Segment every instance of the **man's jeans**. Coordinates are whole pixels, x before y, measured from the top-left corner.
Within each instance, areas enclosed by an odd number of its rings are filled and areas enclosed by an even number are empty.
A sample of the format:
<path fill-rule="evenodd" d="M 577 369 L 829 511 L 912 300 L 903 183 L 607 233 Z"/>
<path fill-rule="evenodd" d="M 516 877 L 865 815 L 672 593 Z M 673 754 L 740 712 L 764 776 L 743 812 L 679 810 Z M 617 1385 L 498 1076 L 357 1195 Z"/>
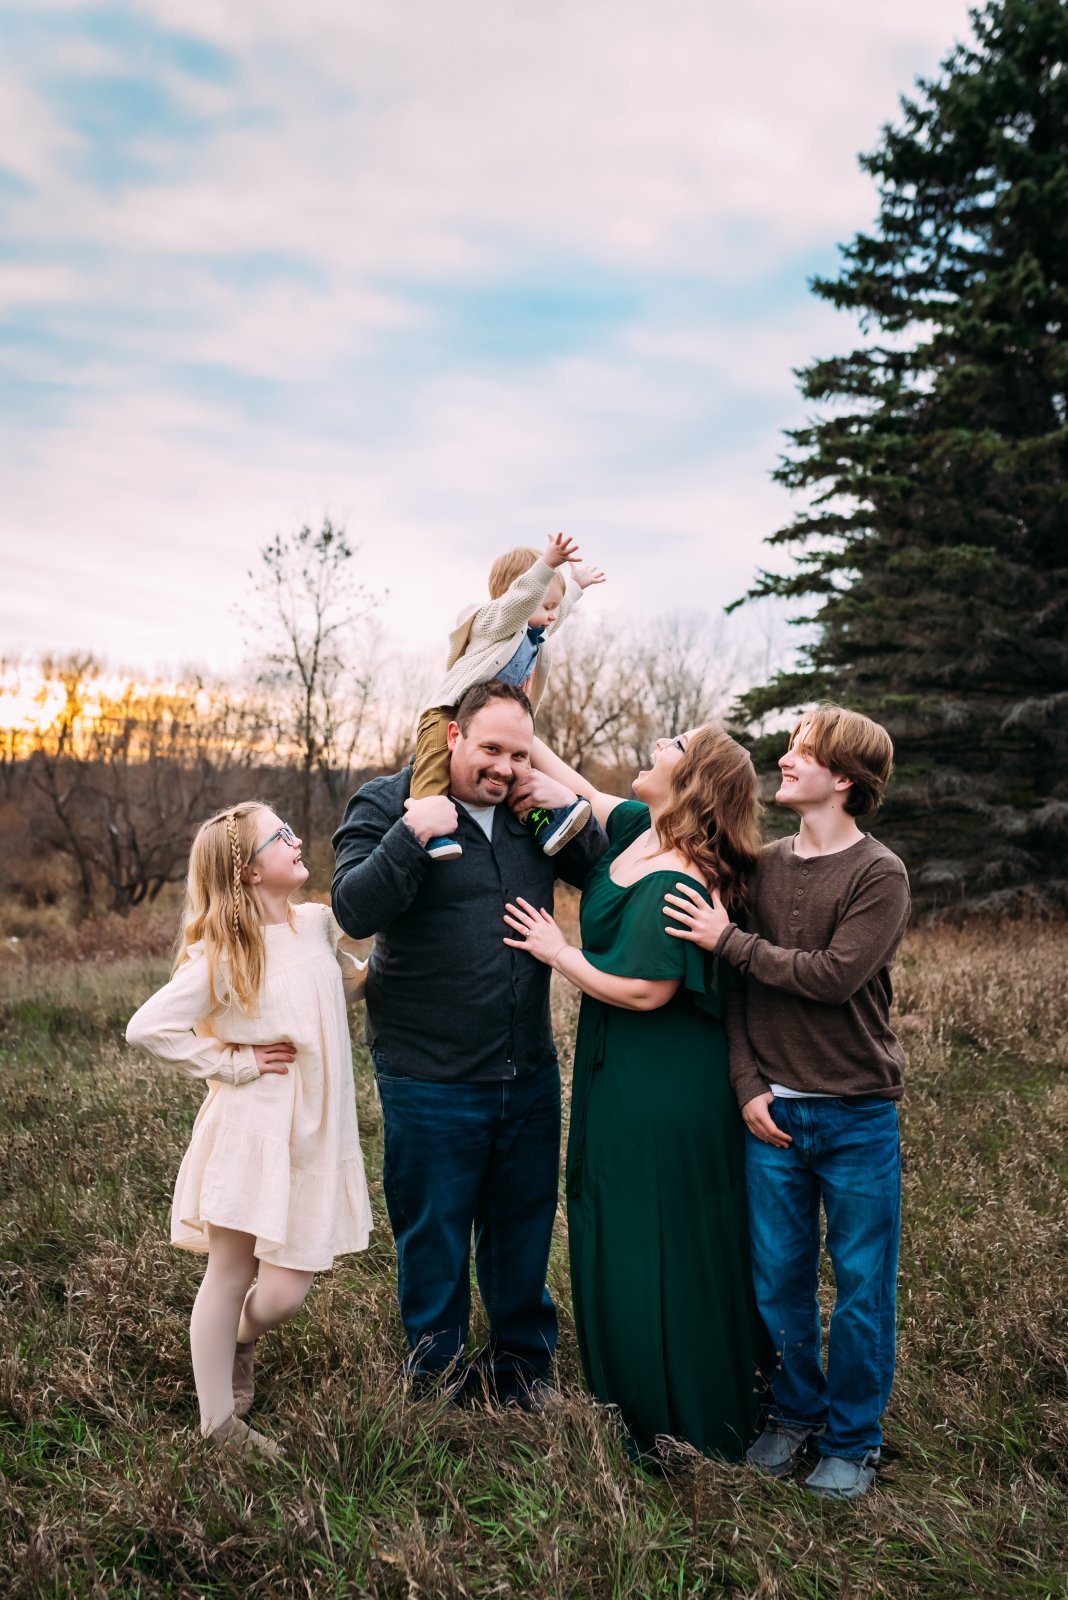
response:
<path fill-rule="evenodd" d="M 470 1240 L 474 1228 L 476 1275 L 489 1326 L 489 1341 L 469 1372 L 459 1369 L 467 1387 L 480 1388 L 483 1377 L 497 1400 L 524 1399 L 532 1384 L 547 1373 L 557 1342 L 557 1318 L 545 1281 L 558 1191 L 560 1134 L 560 1078 L 556 1058 L 549 1058 L 535 1073 L 499 1083 L 430 1082 L 394 1074 L 380 1051 L 372 1051 L 384 1122 L 384 1189 L 397 1252 L 399 1308 L 411 1348 L 406 1370 L 419 1379 L 434 1378 L 462 1359 L 468 1336 L 470 1305 Z"/>
<path fill-rule="evenodd" d="M 880 1418 L 890 1395 L 895 1363 L 896 1282 L 900 1229 L 900 1156 L 897 1108 L 894 1101 L 874 1097 L 811 1099 L 774 1098 L 770 1116 L 794 1141 L 786 1150 L 765 1144 L 746 1130 L 747 1180 L 755 1291 L 758 1305 L 778 1358 L 772 1377 L 772 1422 L 825 1429 L 817 1441 L 820 1453 L 858 1460 L 881 1444 Z M 821 1198 L 827 1215 L 826 1241 L 835 1276 L 836 1300 L 830 1326 L 826 1376 L 821 1364 L 821 1328 L 818 1298 Z"/>

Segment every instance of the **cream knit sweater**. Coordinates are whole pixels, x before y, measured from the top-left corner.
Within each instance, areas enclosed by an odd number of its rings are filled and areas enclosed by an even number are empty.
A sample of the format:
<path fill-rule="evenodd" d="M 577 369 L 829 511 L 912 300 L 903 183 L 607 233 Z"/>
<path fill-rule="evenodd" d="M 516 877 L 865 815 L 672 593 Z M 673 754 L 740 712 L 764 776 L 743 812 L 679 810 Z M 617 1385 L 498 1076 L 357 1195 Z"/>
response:
<path fill-rule="evenodd" d="M 536 711 L 547 682 L 550 663 L 549 637 L 556 632 L 584 592 L 578 585 L 567 581 L 566 568 L 552 569 L 541 559 L 515 579 L 503 595 L 481 606 L 469 606 L 462 611 L 449 637 L 446 673 L 423 710 L 456 705 L 466 690 L 475 684 L 492 680 L 511 658 L 522 641 L 530 615 L 539 607 L 551 583 L 561 579 L 565 585 L 565 594 L 555 623 L 548 629 L 534 668 L 530 699 Z"/>

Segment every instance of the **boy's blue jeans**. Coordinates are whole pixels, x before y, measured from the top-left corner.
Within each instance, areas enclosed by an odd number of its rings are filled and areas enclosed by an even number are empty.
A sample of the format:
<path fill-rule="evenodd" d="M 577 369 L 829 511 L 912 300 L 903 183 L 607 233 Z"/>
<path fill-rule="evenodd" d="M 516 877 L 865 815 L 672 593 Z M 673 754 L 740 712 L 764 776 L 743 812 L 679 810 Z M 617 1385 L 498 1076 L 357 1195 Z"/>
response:
<path fill-rule="evenodd" d="M 394 1074 L 380 1051 L 372 1051 L 384 1123 L 384 1191 L 396 1246 L 400 1311 L 412 1352 L 405 1369 L 416 1378 L 432 1378 L 460 1362 L 459 1376 L 476 1392 L 484 1379 L 497 1400 L 524 1399 L 533 1384 L 547 1374 L 557 1341 L 557 1319 L 546 1276 L 558 1191 L 561 1110 L 559 1068 L 554 1056 L 531 1074 L 508 1081 L 484 1083 L 432 1082 Z M 470 1317 L 470 1252 L 474 1229 L 476 1278 L 489 1323 L 489 1342 L 470 1371 L 462 1367 Z"/>
<path fill-rule="evenodd" d="M 900 1148 L 896 1102 L 876 1097 L 809 1099 L 773 1098 L 771 1117 L 794 1141 L 786 1150 L 763 1143 L 746 1130 L 747 1184 L 756 1300 L 778 1358 L 772 1374 L 772 1422 L 824 1429 L 817 1441 L 820 1454 L 856 1459 L 881 1446 L 880 1417 L 888 1401 L 894 1374 L 896 1333 L 896 1280 L 900 1233 Z M 821 1199 L 827 1216 L 826 1241 L 835 1277 L 836 1299 L 830 1327 L 826 1374 L 821 1362 L 821 1325 L 818 1299 Z"/>

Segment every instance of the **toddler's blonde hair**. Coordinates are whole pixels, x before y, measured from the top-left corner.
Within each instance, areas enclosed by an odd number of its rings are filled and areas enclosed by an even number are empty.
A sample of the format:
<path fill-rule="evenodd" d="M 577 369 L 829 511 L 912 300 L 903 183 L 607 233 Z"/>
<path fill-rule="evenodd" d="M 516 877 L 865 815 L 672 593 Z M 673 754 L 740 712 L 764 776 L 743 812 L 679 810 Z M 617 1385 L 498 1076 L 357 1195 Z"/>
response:
<path fill-rule="evenodd" d="M 490 597 L 495 599 L 504 594 L 518 576 L 527 571 L 541 558 L 541 552 L 529 547 L 515 547 L 495 560 L 490 570 L 488 584 Z M 565 591 L 565 584 L 558 568 L 554 577 L 560 588 L 562 595 Z"/>
<path fill-rule="evenodd" d="M 226 989 L 244 1011 L 253 1012 L 265 969 L 265 944 L 262 921 L 255 893 L 244 877 L 256 851 L 257 813 L 266 808 L 264 802 L 253 800 L 222 809 L 200 826 L 191 847 L 181 928 L 176 949 L 173 972 L 188 959 L 189 947 L 200 939 L 204 942 L 212 1007 L 223 998 L 217 983 L 219 961 L 226 958 Z"/>

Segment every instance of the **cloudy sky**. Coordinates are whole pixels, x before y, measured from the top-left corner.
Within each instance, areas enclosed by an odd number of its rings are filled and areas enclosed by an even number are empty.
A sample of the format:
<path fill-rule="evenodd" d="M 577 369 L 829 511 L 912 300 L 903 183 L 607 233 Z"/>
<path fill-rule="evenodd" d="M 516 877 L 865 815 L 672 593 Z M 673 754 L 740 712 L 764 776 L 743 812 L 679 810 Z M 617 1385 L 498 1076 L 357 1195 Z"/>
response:
<path fill-rule="evenodd" d="M 686 605 L 715 610 L 741 593 L 768 556 L 760 540 L 791 516 L 790 499 L 768 481 L 786 429 L 803 417 L 791 369 L 851 343 L 853 326 L 810 296 L 807 277 L 836 269 L 836 246 L 872 221 L 876 196 L 857 164 L 918 74 L 931 74 L 969 24 L 964 0 L 300 0 L 141 0 L 135 4 L 0 3 L 0 223 L 1 653 L 91 647 L 115 664 L 157 669 L 196 659 L 226 671 L 241 655 L 231 607 L 247 594 L 246 572 L 267 539 L 328 515 L 346 526 L 388 629 L 404 647 L 438 646 L 456 608 L 479 595 L 492 556 L 564 528 L 611 574 L 595 604 L 619 619 Z"/>

